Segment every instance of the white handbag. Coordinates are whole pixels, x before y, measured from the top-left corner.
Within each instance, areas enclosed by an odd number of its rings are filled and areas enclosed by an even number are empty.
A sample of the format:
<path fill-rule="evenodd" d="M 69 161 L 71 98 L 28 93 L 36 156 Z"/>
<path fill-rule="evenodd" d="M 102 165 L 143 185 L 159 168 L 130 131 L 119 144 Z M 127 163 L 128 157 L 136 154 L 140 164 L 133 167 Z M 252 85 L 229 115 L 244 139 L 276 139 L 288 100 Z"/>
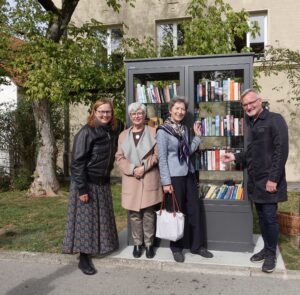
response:
<path fill-rule="evenodd" d="M 165 204 L 165 199 L 166 195 L 163 196 L 163 201 L 162 201 L 160 210 L 155 212 L 157 216 L 156 223 L 156 237 L 167 240 L 176 241 L 182 238 L 184 234 L 184 214 L 179 211 L 179 206 L 175 196 L 174 191 L 171 195 L 172 199 L 172 203 L 173 207 L 171 212 L 166 211 Z"/>

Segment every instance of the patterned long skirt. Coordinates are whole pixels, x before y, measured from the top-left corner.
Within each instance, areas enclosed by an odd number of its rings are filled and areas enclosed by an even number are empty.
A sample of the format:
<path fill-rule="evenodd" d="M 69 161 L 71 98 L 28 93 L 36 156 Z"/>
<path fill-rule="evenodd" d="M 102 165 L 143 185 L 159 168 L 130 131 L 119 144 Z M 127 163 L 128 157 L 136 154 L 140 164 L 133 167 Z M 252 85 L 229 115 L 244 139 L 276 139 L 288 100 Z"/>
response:
<path fill-rule="evenodd" d="M 70 189 L 68 209 L 68 216 L 63 243 L 62 252 L 65 253 L 76 253 L 80 252 L 90 254 L 96 254 L 103 255 L 118 249 L 119 245 L 117 232 L 113 208 L 110 184 L 100 185 L 88 184 L 89 203 L 84 203 L 80 201 L 78 191 L 74 182 L 71 182 Z"/>

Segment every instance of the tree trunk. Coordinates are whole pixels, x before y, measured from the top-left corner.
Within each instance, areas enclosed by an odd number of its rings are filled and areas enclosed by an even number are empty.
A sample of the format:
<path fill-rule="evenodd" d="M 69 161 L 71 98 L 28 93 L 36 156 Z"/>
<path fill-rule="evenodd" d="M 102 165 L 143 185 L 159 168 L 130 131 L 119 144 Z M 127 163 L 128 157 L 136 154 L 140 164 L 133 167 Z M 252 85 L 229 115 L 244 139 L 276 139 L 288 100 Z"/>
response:
<path fill-rule="evenodd" d="M 37 133 L 38 141 L 38 153 L 36 167 L 34 174 L 34 180 L 28 192 L 29 196 L 54 196 L 58 193 L 59 185 L 55 173 L 56 167 L 57 149 L 53 133 L 51 126 L 50 113 L 50 109 L 49 102 L 45 99 L 41 100 L 33 100 L 33 111 L 36 124 Z"/>

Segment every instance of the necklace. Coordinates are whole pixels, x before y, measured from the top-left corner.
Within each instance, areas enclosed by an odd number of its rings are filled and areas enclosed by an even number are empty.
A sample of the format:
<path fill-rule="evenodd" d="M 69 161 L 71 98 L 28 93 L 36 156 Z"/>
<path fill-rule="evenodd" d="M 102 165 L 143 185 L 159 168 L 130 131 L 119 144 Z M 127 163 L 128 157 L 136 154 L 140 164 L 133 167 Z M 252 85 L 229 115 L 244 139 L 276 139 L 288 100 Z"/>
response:
<path fill-rule="evenodd" d="M 135 136 L 136 139 L 139 139 L 140 137 L 139 133 L 138 135 L 137 133 Z"/>

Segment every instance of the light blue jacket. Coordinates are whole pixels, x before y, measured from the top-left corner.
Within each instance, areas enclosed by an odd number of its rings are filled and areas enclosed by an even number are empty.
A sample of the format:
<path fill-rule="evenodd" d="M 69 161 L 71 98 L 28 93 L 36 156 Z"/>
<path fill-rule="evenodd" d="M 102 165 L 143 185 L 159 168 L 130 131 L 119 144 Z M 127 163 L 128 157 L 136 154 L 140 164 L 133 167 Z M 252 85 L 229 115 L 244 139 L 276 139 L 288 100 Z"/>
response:
<path fill-rule="evenodd" d="M 179 142 L 177 138 L 169 134 L 160 128 L 157 132 L 156 138 L 158 150 L 158 158 L 159 168 L 161 180 L 162 185 L 167 185 L 171 184 L 171 177 L 180 176 L 186 176 L 190 172 L 194 173 L 195 170 L 190 160 L 188 165 L 184 160 L 181 164 L 178 157 L 178 152 Z M 195 136 L 192 141 L 190 145 L 190 154 L 196 151 L 201 141 L 199 137 Z M 186 126 L 184 135 L 188 143 L 188 130 Z"/>

